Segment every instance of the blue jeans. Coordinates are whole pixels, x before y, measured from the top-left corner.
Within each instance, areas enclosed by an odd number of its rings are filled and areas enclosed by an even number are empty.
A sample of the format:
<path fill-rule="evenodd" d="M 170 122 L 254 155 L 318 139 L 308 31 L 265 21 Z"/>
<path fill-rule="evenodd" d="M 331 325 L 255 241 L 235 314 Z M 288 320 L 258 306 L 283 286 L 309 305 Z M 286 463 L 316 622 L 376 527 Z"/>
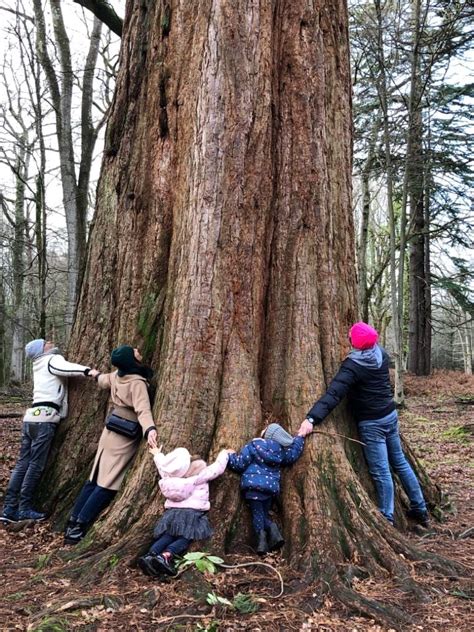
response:
<path fill-rule="evenodd" d="M 71 514 L 71 519 L 87 525 L 91 525 L 102 511 L 106 508 L 115 496 L 117 492 L 97 485 L 96 482 L 88 480 L 84 485 L 76 501 Z"/>
<path fill-rule="evenodd" d="M 31 510 L 36 489 L 47 462 L 48 456 L 57 425 L 51 422 L 23 422 L 22 437 L 19 457 L 10 478 L 4 498 L 4 512 L 11 513 L 17 510 L 21 512 Z"/>
<path fill-rule="evenodd" d="M 174 536 L 165 532 L 156 540 L 149 550 L 148 554 L 158 555 L 166 551 L 170 552 L 173 556 L 177 555 L 179 556 L 186 552 L 193 541 L 182 536 Z"/>
<path fill-rule="evenodd" d="M 426 512 L 426 505 L 420 485 L 403 452 L 400 440 L 397 411 L 394 411 L 385 417 L 377 420 L 363 421 L 359 423 L 359 436 L 361 441 L 365 443 L 364 452 L 368 465 L 370 473 L 375 483 L 380 511 L 389 521 L 393 523 L 394 509 L 394 486 L 390 468 L 397 474 L 410 501 L 411 508 L 422 512 Z"/>

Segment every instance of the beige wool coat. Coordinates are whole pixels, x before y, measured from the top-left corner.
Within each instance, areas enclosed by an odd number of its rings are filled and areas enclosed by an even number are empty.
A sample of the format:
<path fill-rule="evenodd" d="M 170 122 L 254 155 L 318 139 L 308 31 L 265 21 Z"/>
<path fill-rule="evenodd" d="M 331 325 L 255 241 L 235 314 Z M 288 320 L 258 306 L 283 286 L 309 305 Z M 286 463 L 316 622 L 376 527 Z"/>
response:
<path fill-rule="evenodd" d="M 147 430 L 155 429 L 148 393 L 146 380 L 142 376 L 131 374 L 119 377 L 117 372 L 106 374 L 100 374 L 98 378 L 98 386 L 103 389 L 110 389 L 111 408 L 117 415 L 130 420 L 139 421 L 144 435 Z M 90 481 L 94 481 L 100 486 L 112 490 L 118 490 L 126 473 L 127 468 L 134 456 L 140 443 L 140 439 L 134 440 L 104 428 L 99 443 L 90 477 Z"/>

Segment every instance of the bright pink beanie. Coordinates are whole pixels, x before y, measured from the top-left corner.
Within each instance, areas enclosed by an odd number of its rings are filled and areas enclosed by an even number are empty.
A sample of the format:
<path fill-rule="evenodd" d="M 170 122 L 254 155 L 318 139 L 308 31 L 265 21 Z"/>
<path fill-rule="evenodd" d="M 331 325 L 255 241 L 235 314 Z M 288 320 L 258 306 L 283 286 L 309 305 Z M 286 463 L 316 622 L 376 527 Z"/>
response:
<path fill-rule="evenodd" d="M 371 348 L 377 343 L 378 337 L 378 332 L 374 328 L 363 322 L 357 322 L 350 328 L 349 335 L 352 346 L 357 349 L 363 350 Z"/>

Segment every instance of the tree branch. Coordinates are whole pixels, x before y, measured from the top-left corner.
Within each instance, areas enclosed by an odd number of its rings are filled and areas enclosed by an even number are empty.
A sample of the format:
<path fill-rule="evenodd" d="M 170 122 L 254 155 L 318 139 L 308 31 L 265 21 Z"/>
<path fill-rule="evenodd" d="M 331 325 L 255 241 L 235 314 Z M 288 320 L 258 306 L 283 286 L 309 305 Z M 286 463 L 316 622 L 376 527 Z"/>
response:
<path fill-rule="evenodd" d="M 114 33 L 120 37 L 122 36 L 123 26 L 123 20 L 118 16 L 113 7 L 107 0 L 72 0 L 76 3 L 89 10 Z"/>

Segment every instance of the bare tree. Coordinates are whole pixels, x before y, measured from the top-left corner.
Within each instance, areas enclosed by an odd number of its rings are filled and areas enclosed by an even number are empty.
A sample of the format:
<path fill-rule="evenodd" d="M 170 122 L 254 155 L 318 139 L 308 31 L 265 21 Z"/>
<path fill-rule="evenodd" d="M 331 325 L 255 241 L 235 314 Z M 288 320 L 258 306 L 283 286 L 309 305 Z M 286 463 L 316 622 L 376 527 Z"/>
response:
<path fill-rule="evenodd" d="M 95 17 L 83 74 L 80 129 L 81 133 L 81 153 L 78 174 L 76 170 L 73 137 L 73 97 L 74 75 L 71 58 L 70 42 L 64 22 L 60 0 L 50 0 L 54 42 L 58 51 L 59 71 L 56 70 L 48 49 L 48 37 L 44 11 L 41 0 L 34 0 L 33 4 L 35 17 L 37 53 L 46 76 L 56 119 L 56 130 L 58 142 L 63 199 L 67 227 L 68 241 L 68 305 L 66 317 L 66 324 L 71 327 L 86 251 L 88 192 L 93 151 L 98 133 L 105 121 L 103 116 L 95 126 L 92 120 L 93 92 L 93 83 L 100 43 L 101 21 Z"/>

